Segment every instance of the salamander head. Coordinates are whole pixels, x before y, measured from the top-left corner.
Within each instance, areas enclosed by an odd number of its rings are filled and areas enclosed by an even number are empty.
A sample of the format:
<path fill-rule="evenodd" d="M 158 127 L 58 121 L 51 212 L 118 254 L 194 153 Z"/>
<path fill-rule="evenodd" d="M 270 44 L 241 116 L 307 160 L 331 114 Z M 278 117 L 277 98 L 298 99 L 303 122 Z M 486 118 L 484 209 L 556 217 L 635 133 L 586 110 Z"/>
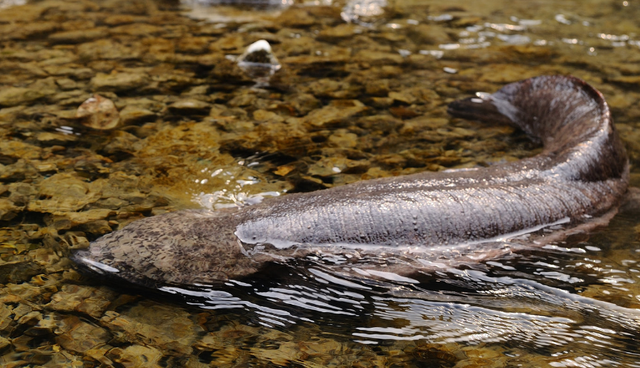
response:
<path fill-rule="evenodd" d="M 239 278 L 255 273 L 262 264 L 248 256 L 233 233 L 237 219 L 233 210 L 208 211 L 187 210 L 138 220 L 120 230 L 104 236 L 93 242 L 87 249 L 76 251 L 71 258 L 82 269 L 106 278 L 121 280 L 140 286 L 156 288 L 165 285 L 204 285 L 220 283 L 230 279 Z"/>

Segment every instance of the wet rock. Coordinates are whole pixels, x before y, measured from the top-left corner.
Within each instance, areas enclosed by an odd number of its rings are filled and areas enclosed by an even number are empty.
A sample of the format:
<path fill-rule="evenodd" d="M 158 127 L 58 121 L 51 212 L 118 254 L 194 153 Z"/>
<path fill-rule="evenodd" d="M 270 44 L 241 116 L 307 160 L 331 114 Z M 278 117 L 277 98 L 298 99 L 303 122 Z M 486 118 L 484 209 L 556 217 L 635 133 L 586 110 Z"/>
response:
<path fill-rule="evenodd" d="M 209 45 L 212 41 L 212 38 L 208 37 L 184 37 L 180 39 L 180 42 L 176 46 L 176 51 L 191 54 L 202 54 L 208 51 Z"/>
<path fill-rule="evenodd" d="M 48 38 L 51 42 L 56 43 L 66 43 L 73 44 L 85 42 L 91 40 L 97 39 L 104 38 L 108 35 L 108 30 L 103 27 L 97 27 L 99 28 L 77 30 L 60 32 L 54 33 L 49 35 Z"/>
<path fill-rule="evenodd" d="M 136 150 L 136 143 L 138 143 L 140 139 L 132 134 L 124 131 L 115 131 L 110 137 L 110 141 L 102 150 L 105 154 L 112 155 L 132 155 Z"/>
<path fill-rule="evenodd" d="M 350 160 L 346 158 L 338 157 L 326 157 L 310 166 L 307 172 L 310 175 L 324 177 L 334 176 L 341 173 L 352 173 L 356 172 L 360 173 L 365 172 L 369 169 L 369 162 L 362 160 Z"/>
<path fill-rule="evenodd" d="M 186 116 L 194 115 L 208 115 L 211 108 L 210 104 L 199 100 L 189 98 L 191 99 L 181 99 L 175 102 L 168 106 L 169 110 L 174 114 L 179 115 L 188 115 Z"/>
<path fill-rule="evenodd" d="M 126 349 L 116 348 L 112 349 L 108 352 L 107 356 L 113 361 L 120 364 L 125 367 L 162 367 L 159 363 L 163 356 L 162 352 L 152 347 L 148 347 L 134 344 L 125 348 Z"/>
<path fill-rule="evenodd" d="M 92 69 L 84 67 L 80 65 L 74 64 L 67 64 L 63 65 L 46 66 L 42 68 L 49 74 L 53 76 L 64 76 L 73 78 L 79 80 L 85 80 L 93 77 L 95 73 Z"/>
<path fill-rule="evenodd" d="M 102 328 L 87 322 L 83 321 L 77 316 L 69 316 L 61 321 L 60 325 L 56 333 L 60 335 L 55 338 L 56 343 L 60 344 L 64 348 L 71 351 L 82 354 L 105 345 L 111 338 L 111 333 Z"/>
<path fill-rule="evenodd" d="M 298 93 L 290 99 L 288 101 L 295 110 L 299 116 L 303 116 L 307 114 L 314 109 L 319 108 L 320 104 L 319 100 L 311 94 L 305 93 Z"/>
<path fill-rule="evenodd" d="M 10 164 L 16 162 L 20 158 L 32 160 L 40 157 L 42 153 L 42 148 L 17 140 L 4 140 L 0 140 L 0 157 L 2 160 L 0 163 L 5 164 Z"/>
<path fill-rule="evenodd" d="M 251 106 L 255 104 L 257 99 L 256 95 L 252 93 L 242 93 L 229 100 L 227 104 L 228 106 L 237 107 L 242 107 Z"/>
<path fill-rule="evenodd" d="M 451 43 L 452 39 L 446 31 L 441 25 L 420 24 L 408 28 L 407 34 L 418 44 L 434 45 L 447 44 Z"/>
<path fill-rule="evenodd" d="M 8 185 L 8 190 L 10 193 L 8 199 L 12 202 L 17 206 L 23 206 L 27 205 L 31 198 L 35 196 L 36 192 L 35 188 L 31 184 L 25 183 L 12 183 Z"/>
<path fill-rule="evenodd" d="M 40 184 L 39 195 L 38 199 L 30 201 L 27 207 L 29 211 L 49 213 L 62 215 L 68 212 L 76 212 L 88 204 L 97 201 L 100 197 L 101 183 L 87 183 L 73 174 L 56 174 L 44 180 Z"/>
<path fill-rule="evenodd" d="M 75 81 L 68 78 L 60 78 L 56 80 L 56 84 L 63 90 L 72 90 L 76 88 L 77 87 L 77 83 Z"/>
<path fill-rule="evenodd" d="M 413 87 L 411 88 L 404 88 L 400 91 L 393 91 L 389 93 L 388 97 L 392 98 L 396 101 L 409 105 L 416 103 L 423 104 L 427 102 L 434 102 L 440 100 L 439 95 L 432 90 L 420 87 Z"/>
<path fill-rule="evenodd" d="M 353 22 L 365 25 L 372 24 L 379 20 L 381 20 L 386 11 L 388 4 L 387 0 L 349 0 L 342 9 L 341 16 L 345 22 Z"/>
<path fill-rule="evenodd" d="M 303 28 L 311 26 L 316 22 L 314 18 L 304 9 L 296 7 L 291 7 L 282 12 L 275 20 L 276 23 L 286 27 L 299 28 Z"/>
<path fill-rule="evenodd" d="M 64 215 L 55 215 L 45 218 L 45 222 L 57 230 L 64 230 L 91 223 L 107 218 L 107 217 L 115 214 L 112 210 L 106 209 L 92 209 L 87 211 L 75 212 L 71 212 Z"/>
<path fill-rule="evenodd" d="M 273 53 L 269 44 L 266 40 L 259 40 L 248 46 L 245 52 L 236 59 L 239 68 L 240 68 L 252 79 L 259 83 L 267 84 L 269 80 L 281 67 L 281 65 L 276 57 Z"/>
<path fill-rule="evenodd" d="M 366 116 L 362 117 L 357 120 L 357 126 L 370 132 L 389 132 L 403 125 L 403 122 L 388 115 L 375 115 L 371 116 Z"/>
<path fill-rule="evenodd" d="M 387 97 L 373 97 L 370 102 L 373 107 L 382 108 L 386 108 L 390 107 L 393 103 L 395 101 L 391 98 Z"/>
<path fill-rule="evenodd" d="M 107 16 L 103 21 L 105 23 L 103 24 L 112 25 L 110 26 L 127 24 L 138 22 L 146 18 L 129 14 L 115 14 Z"/>
<path fill-rule="evenodd" d="M 136 59 L 141 56 L 139 47 L 138 49 L 126 46 L 120 43 L 110 39 L 101 39 L 91 42 L 87 42 L 79 45 L 77 49 L 78 55 L 82 60 L 97 60 L 102 59 L 109 60 Z"/>
<path fill-rule="evenodd" d="M 353 37 L 354 35 L 363 33 L 362 27 L 355 25 L 351 23 L 342 24 L 334 27 L 324 29 L 318 34 L 317 39 L 325 41 L 333 41 L 333 42 L 349 37 Z"/>
<path fill-rule="evenodd" d="M 387 79 L 377 79 L 371 80 L 366 82 L 365 91 L 368 95 L 375 96 L 386 96 L 390 93 L 389 80 Z"/>
<path fill-rule="evenodd" d="M 94 318 L 100 318 L 112 302 L 116 297 L 116 292 L 105 287 L 97 288 L 87 286 L 73 285 L 63 285 L 62 290 L 56 293 L 52 296 L 51 300 L 46 306 L 52 310 L 63 312 L 76 312 L 88 315 Z"/>
<path fill-rule="evenodd" d="M 107 180 L 101 180 L 100 186 L 102 187 L 101 195 L 103 199 L 112 198 L 117 198 L 128 202 L 141 201 L 146 197 L 146 195 L 151 189 L 144 179 L 133 175 L 128 175 L 120 171 L 116 171 L 111 174 Z"/>
<path fill-rule="evenodd" d="M 120 121 L 119 113 L 113 101 L 97 94 L 95 94 L 80 105 L 77 111 L 76 116 L 84 126 L 94 129 L 101 130 L 108 130 L 117 127 Z"/>
<path fill-rule="evenodd" d="M 308 88 L 308 92 L 310 92 L 317 97 L 327 97 L 335 99 L 352 99 L 357 97 L 360 95 L 362 87 L 357 84 L 344 81 L 338 81 L 326 78 L 324 78 L 309 84 Z"/>
<path fill-rule="evenodd" d="M 3 88 L 0 92 L 0 106 L 13 106 L 25 104 L 35 101 L 47 95 L 46 94 L 36 89 L 21 87 L 9 87 L 7 88 Z"/>
<path fill-rule="evenodd" d="M 357 53 L 354 57 L 354 59 L 360 62 L 364 62 L 370 65 L 400 64 L 403 63 L 404 59 L 400 54 L 382 51 L 366 50 L 362 50 Z"/>
<path fill-rule="evenodd" d="M 305 117 L 303 118 L 304 122 L 315 127 L 323 127 L 327 125 L 334 125 L 339 124 L 356 115 L 364 111 L 368 108 L 358 100 L 346 100 L 333 103 L 320 109 L 314 110 Z"/>
<path fill-rule="evenodd" d="M 17 206 L 10 200 L 6 198 L 0 198 L 0 220 L 5 221 L 10 221 L 16 217 L 22 209 L 22 206 Z"/>
<path fill-rule="evenodd" d="M 54 145 L 59 145 L 63 146 L 71 142 L 77 141 L 77 136 L 70 134 L 65 133 L 43 132 L 39 132 L 35 137 L 37 141 L 45 145 L 53 146 Z"/>
<path fill-rule="evenodd" d="M 424 116 L 413 119 L 405 120 L 403 126 L 400 130 L 400 133 L 404 135 L 413 135 L 421 132 L 425 130 L 431 132 L 428 134 L 433 134 L 433 130 L 443 127 L 449 124 L 449 120 L 444 118 L 433 118 Z"/>
<path fill-rule="evenodd" d="M 113 72 L 110 74 L 99 73 L 90 81 L 91 87 L 98 91 L 112 91 L 116 92 L 121 91 L 131 91 L 149 84 L 149 79 L 146 74 L 141 73 L 119 72 Z"/>
<path fill-rule="evenodd" d="M 640 76 L 636 75 L 632 76 L 621 76 L 607 79 L 610 80 L 608 81 L 625 85 L 629 85 L 634 86 L 632 85 L 639 86 L 640 84 Z"/>
<path fill-rule="evenodd" d="M 56 95 L 52 96 L 47 99 L 50 103 L 56 103 L 62 107 L 71 107 L 75 108 L 83 103 L 86 99 L 86 93 L 82 90 L 78 89 L 74 89 L 74 90 L 58 93 Z M 73 114 L 65 116 L 59 113 L 55 113 L 58 117 L 62 117 L 64 119 L 74 119 L 75 111 L 74 109 Z"/>
<path fill-rule="evenodd" d="M 342 129 L 337 130 L 329 136 L 328 141 L 332 146 L 343 148 L 354 148 L 358 143 L 358 136 L 355 134 Z"/>
<path fill-rule="evenodd" d="M 133 36 L 147 36 L 155 34 L 162 32 L 163 28 L 155 25 L 144 23 L 136 23 L 134 24 L 129 24 L 111 28 L 110 32 L 114 34 L 123 34 Z"/>
<path fill-rule="evenodd" d="M 144 345 L 151 345 L 164 351 L 168 350 L 182 354 L 189 354 L 192 350 L 192 346 L 198 334 L 202 329 L 191 321 L 189 313 L 181 309 L 169 305 L 144 302 L 121 314 L 111 311 L 106 311 L 100 323 L 113 332 L 124 334 L 129 341 Z"/>
<path fill-rule="evenodd" d="M 260 109 L 253 112 L 253 116 L 254 120 L 262 122 L 280 122 L 284 121 L 284 118 L 277 114 L 273 112 Z"/>

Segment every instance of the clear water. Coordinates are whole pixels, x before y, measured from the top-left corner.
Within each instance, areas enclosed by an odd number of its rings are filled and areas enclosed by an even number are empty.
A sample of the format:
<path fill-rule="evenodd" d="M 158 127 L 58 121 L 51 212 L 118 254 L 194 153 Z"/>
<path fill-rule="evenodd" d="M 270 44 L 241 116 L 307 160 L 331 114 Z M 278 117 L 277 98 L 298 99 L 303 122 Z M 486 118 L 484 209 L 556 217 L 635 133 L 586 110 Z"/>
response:
<path fill-rule="evenodd" d="M 329 257 L 272 264 L 264 273 L 248 279 L 229 281 L 224 287 L 193 289 L 165 288 L 161 294 L 126 289 L 75 273 L 64 255 L 72 237 L 96 239 L 107 225 L 111 231 L 134 219 L 186 207 L 221 207 L 248 205 L 264 197 L 425 170 L 478 167 L 535 154 L 536 147 L 512 129 L 449 119 L 445 103 L 481 91 L 490 93 L 506 83 L 541 74 L 574 74 L 603 91 L 630 155 L 633 185 L 640 186 L 640 67 L 640 6 L 632 1 L 464 1 L 397 1 L 386 5 L 382 2 L 313 2 L 237 8 L 221 3 L 140 2 L 134 5 L 116 2 L 33 2 L 0 10 L 0 25 L 7 36 L 2 40 L 3 88 L 20 87 L 54 76 L 55 92 L 40 98 L 26 98 L 1 110 L 3 145 L 0 199 L 12 199 L 16 182 L 33 187 L 26 205 L 2 222 L 3 274 L 0 353 L 5 366 L 174 366 L 179 367 L 238 366 L 611 367 L 640 367 L 640 267 L 640 209 L 626 206 L 607 226 L 589 234 L 577 234 L 561 243 L 455 269 L 447 268 L 412 279 L 382 272 L 363 278 L 339 272 L 342 259 Z M 132 121 L 110 132 L 95 132 L 74 124 L 69 115 L 90 92 L 102 90 L 121 109 L 131 106 L 154 112 L 152 117 Z M 268 39 L 282 67 L 267 81 L 256 82 L 231 66 L 246 46 L 259 39 Z M 99 87 L 96 74 L 147 74 L 147 81 L 124 87 Z M 112 210 L 93 222 L 66 227 L 58 224 L 72 213 L 106 208 Z M 324 106 L 334 106 L 339 119 L 321 125 L 303 119 Z M 176 107 L 176 101 L 190 97 L 207 102 L 206 111 Z M 107 180 L 99 200 L 90 201 L 93 186 L 80 194 L 73 189 Z M 44 180 L 70 174 L 79 181 L 60 181 L 53 191 Z M 31 27 L 24 37 L 17 33 L 15 25 Z M 354 99 L 368 107 L 353 114 Z M 50 207 L 33 203 L 50 199 L 58 201 Z M 61 133 L 50 140 L 40 133 Z M 89 74 L 61 71 L 63 66 Z M 63 33 L 82 30 L 86 36 Z"/>

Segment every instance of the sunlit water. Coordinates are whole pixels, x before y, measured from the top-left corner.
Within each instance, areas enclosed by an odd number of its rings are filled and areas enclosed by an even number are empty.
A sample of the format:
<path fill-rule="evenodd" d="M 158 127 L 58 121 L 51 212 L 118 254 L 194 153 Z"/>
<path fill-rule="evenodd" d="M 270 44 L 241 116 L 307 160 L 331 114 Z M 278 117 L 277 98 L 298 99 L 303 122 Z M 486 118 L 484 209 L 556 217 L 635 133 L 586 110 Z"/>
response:
<path fill-rule="evenodd" d="M 639 366 L 640 310 L 630 307 L 639 305 L 637 296 L 625 286 L 637 283 L 638 240 L 622 242 L 599 233 L 594 240 L 571 239 L 561 245 L 514 255 L 480 265 L 455 269 L 447 268 L 413 279 L 382 272 L 376 280 L 346 276 L 335 269 L 335 260 L 303 261 L 267 269 L 268 281 L 261 278 L 229 282 L 222 288 L 187 289 L 167 286 L 162 291 L 181 296 L 188 304 L 205 309 L 236 309 L 244 311 L 237 316 L 243 321 L 273 328 L 289 329 L 298 324 L 317 323 L 325 333 L 341 335 L 361 344 L 387 344 L 394 341 L 417 341 L 436 344 L 489 345 L 503 346 L 506 354 L 514 361 L 528 362 L 530 354 L 546 356 L 551 366 Z M 640 212 L 621 214 L 611 225 L 610 230 L 623 228 L 630 221 L 636 223 Z M 630 258 L 621 261 L 614 255 L 620 246 Z M 609 301 L 610 289 L 616 294 L 628 294 Z M 600 291 L 593 295 L 592 288 Z"/>
<path fill-rule="evenodd" d="M 203 366 L 233 365 L 235 350 L 252 351 L 253 365 L 318 365 L 328 362 L 335 365 L 381 364 L 364 352 L 390 357 L 384 365 L 429 366 L 472 366 L 640 367 L 640 235 L 640 210 L 627 207 L 608 226 L 588 235 L 579 233 L 560 243 L 510 254 L 476 264 L 453 268 L 445 266 L 410 278 L 379 270 L 358 275 L 341 270 L 350 260 L 326 255 L 272 265 L 255 277 L 227 282 L 224 286 L 183 288 L 168 285 L 156 293 L 114 307 L 120 314 L 141 307 L 186 309 L 191 320 L 209 319 L 217 321 L 198 333 L 215 335 L 229 325 L 254 337 L 250 339 L 228 339 L 226 349 L 196 345 L 192 353 Z M 386 52 L 406 58 L 419 55 L 434 65 L 418 83 L 429 85 L 451 100 L 489 87 L 492 91 L 507 82 L 539 74 L 566 73 L 585 78 L 604 92 L 629 147 L 634 185 L 639 185 L 638 148 L 629 137 L 638 137 L 638 91 L 640 70 L 633 64 L 640 61 L 640 10 L 634 1 L 544 2 L 481 1 L 452 3 L 443 1 L 405 2 L 397 0 L 389 5 L 382 1 L 306 2 L 304 6 L 323 6 L 340 15 L 321 27 L 342 27 L 347 20 L 361 28 L 349 36 L 326 36 L 329 46 L 357 47 L 348 40 L 371 30 Z M 291 189 L 318 189 L 289 182 L 271 172 L 284 169 L 298 152 L 321 155 L 293 142 L 280 152 L 260 153 L 236 150 L 233 160 L 218 162 L 202 161 L 198 169 L 188 173 L 181 187 L 166 190 L 184 201 L 175 207 L 219 208 L 251 205 L 268 196 L 284 195 Z M 254 2 L 246 2 L 239 13 L 227 1 L 185 2 L 181 10 L 196 22 L 210 22 L 227 34 L 244 34 L 258 28 L 267 39 L 270 28 L 259 24 L 262 17 L 276 15 L 293 4 L 289 1 L 272 2 L 253 11 Z M 316 355 L 275 357 L 266 353 L 273 347 L 257 345 L 254 328 L 336 340 L 340 349 L 316 351 Z M 398 32 L 420 24 L 437 24 L 460 21 L 448 43 L 413 41 L 425 35 Z M 360 173 L 340 175 L 349 170 L 336 164 L 327 182 L 338 185 L 358 179 Z M 286 89 L 276 86 L 228 83 L 227 89 L 252 89 L 259 96 Z M 300 86 L 319 76 L 347 73 L 312 69 L 301 72 Z M 295 54 L 281 60 L 283 72 L 295 66 Z M 442 106 L 433 106 L 419 113 L 443 117 Z M 323 31 L 319 25 L 301 26 L 311 36 Z M 508 137 L 509 143 L 530 148 L 522 137 Z M 100 285 L 101 280 L 89 278 L 79 281 L 80 285 Z M 123 347 L 131 343 L 121 336 L 111 344 Z M 345 60 L 332 61 L 325 67 L 340 69 Z M 15 362 L 28 359 L 13 346 Z M 383 263 L 375 258 L 360 260 L 369 264 Z M 418 12 L 397 11 L 414 6 Z M 450 96 L 449 85 L 460 87 Z M 471 150 L 464 145 L 446 149 Z M 523 55 L 503 62 L 512 53 Z M 371 98 L 365 92 L 352 98 Z M 464 168 L 464 162 L 450 165 L 454 168 Z M 411 144 L 433 145 L 423 140 Z M 11 6 L 10 2 L 1 2 L 0 7 Z M 118 284 L 109 287 L 120 293 Z M 446 161 L 438 169 L 448 168 Z"/>

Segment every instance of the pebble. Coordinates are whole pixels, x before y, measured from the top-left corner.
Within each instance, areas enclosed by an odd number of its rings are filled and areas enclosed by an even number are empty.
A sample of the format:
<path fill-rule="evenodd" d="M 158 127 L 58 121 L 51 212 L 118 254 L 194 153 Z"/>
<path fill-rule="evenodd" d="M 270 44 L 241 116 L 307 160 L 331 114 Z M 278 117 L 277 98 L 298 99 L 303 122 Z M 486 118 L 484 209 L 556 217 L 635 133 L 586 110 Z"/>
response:
<path fill-rule="evenodd" d="M 119 113 L 113 101 L 97 94 L 94 95 L 81 104 L 76 112 L 76 116 L 84 126 L 94 129 L 101 130 L 109 130 L 117 127 L 120 121 Z"/>
<path fill-rule="evenodd" d="M 118 72 L 112 72 L 111 74 L 97 73 L 96 76 L 91 79 L 90 85 L 97 91 L 109 91 L 122 92 L 139 88 L 148 84 L 149 80 L 148 76 L 142 73 Z"/>
<path fill-rule="evenodd" d="M 171 112 L 178 115 L 208 115 L 211 108 L 211 104 L 195 99 L 181 99 L 169 105 L 168 107 Z"/>

